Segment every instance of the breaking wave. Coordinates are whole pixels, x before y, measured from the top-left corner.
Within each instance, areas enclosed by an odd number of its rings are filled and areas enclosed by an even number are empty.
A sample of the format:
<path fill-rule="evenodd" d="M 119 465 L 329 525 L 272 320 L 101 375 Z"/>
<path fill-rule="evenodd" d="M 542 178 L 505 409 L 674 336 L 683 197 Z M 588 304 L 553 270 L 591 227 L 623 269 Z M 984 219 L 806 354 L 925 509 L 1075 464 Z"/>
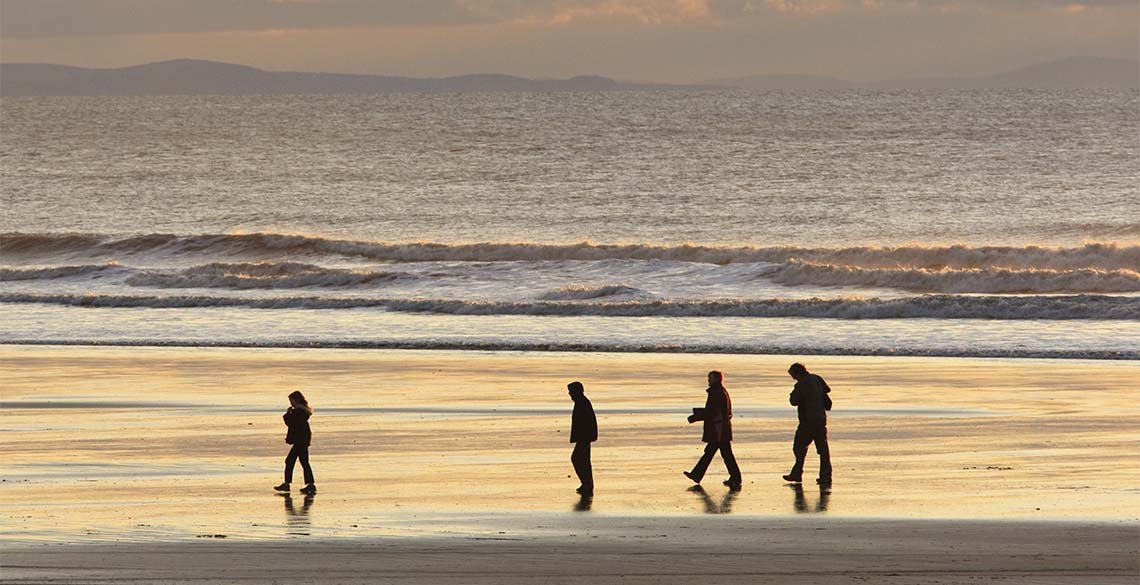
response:
<path fill-rule="evenodd" d="M 242 289 L 282 289 L 316 287 L 344 287 L 415 278 L 407 273 L 358 271 L 323 267 L 311 264 L 290 262 L 268 263 L 214 263 L 197 266 L 177 271 L 149 271 L 136 274 L 126 279 L 126 285 L 161 288 L 219 288 Z"/>
<path fill-rule="evenodd" d="M 7 233 L 0 236 L 0 254 L 23 261 L 68 255 L 115 259 L 135 255 L 180 257 L 189 256 L 266 259 L 332 256 L 361 258 L 390 262 L 441 261 L 529 261 L 552 260 L 656 259 L 719 264 L 800 261 L 872 268 L 976 269 L 987 268 L 1074 270 L 1140 270 L 1140 245 L 1095 243 L 1069 248 L 1026 246 L 927 246 L 812 248 L 792 246 L 760 247 L 724 247 L 697 245 L 659 246 L 643 244 L 597 244 L 586 242 L 568 244 L 510 243 L 442 244 L 436 243 L 383 243 L 267 233 L 183 236 L 168 234 L 152 234 L 122 238 L 89 234 L 41 234 Z"/>
<path fill-rule="evenodd" d="M 775 282 L 790 285 L 845 286 L 867 286 L 893 288 L 923 292 L 956 293 L 1117 293 L 1140 291 L 1140 271 L 1125 269 L 1109 270 L 1088 268 L 1071 270 L 1045 269 L 977 268 L 964 269 L 942 268 L 938 269 L 916 268 L 873 268 L 792 261 L 764 274 Z"/>
<path fill-rule="evenodd" d="M 892 299 L 871 298 L 667 301 L 662 300 L 590 303 L 571 303 L 555 301 L 510 302 L 427 299 L 384 299 L 380 298 L 301 296 L 262 298 L 243 298 L 196 295 L 173 296 L 38 294 L 2 293 L 0 303 L 35 303 L 87 307 L 141 307 L 162 308 L 241 307 L 257 309 L 340 309 L 372 307 L 392 311 L 471 315 L 602 316 L 627 317 L 654 316 L 694 317 L 787 317 L 853 319 L 903 319 L 918 318 L 941 319 L 1052 320 L 1140 320 L 1140 298 L 1095 295 L 1039 296 L 972 296 L 932 295 Z"/>

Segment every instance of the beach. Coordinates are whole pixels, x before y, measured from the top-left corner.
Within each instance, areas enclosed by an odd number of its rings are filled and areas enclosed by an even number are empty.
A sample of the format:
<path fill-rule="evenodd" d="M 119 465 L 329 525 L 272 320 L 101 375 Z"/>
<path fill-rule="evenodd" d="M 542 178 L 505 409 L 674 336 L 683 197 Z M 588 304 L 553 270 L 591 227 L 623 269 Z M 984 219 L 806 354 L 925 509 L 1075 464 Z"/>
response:
<path fill-rule="evenodd" d="M 710 574 L 736 575 L 751 582 L 900 582 L 1135 582 L 1140 518 L 1134 388 L 1140 363 L 1117 361 L 812 356 L 807 365 L 831 383 L 835 405 L 829 427 L 836 484 L 823 491 L 810 480 L 818 462 L 810 452 L 803 487 L 788 485 L 778 477 L 790 467 L 795 411 L 787 402 L 791 356 L 376 350 L 7 346 L 0 348 L 0 383 L 7 420 L 2 445 L 4 573 L 5 582 L 266 582 L 323 578 L 330 582 L 679 582 Z M 701 492 L 680 474 L 701 454 L 700 427 L 684 422 L 690 408 L 704 401 L 704 373 L 723 369 L 734 406 L 735 449 L 745 478 L 739 493 L 720 486 L 722 463 L 715 460 Z M 273 494 L 287 448 L 280 416 L 293 389 L 303 389 L 314 407 L 312 459 L 320 491 L 313 498 Z M 582 380 L 598 414 L 600 437 L 593 455 L 597 491 L 591 501 L 576 496 L 570 463 L 568 381 Z"/>

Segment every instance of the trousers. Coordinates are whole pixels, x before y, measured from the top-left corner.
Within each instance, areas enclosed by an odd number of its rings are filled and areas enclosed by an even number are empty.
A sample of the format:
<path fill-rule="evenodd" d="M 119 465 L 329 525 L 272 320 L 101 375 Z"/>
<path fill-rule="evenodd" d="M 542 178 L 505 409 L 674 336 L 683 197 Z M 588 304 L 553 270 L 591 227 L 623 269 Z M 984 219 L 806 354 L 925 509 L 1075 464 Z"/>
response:
<path fill-rule="evenodd" d="M 734 455 L 730 441 L 714 442 L 707 443 L 704 453 L 691 472 L 693 479 L 697 481 L 701 480 L 704 476 L 715 454 L 719 450 L 732 480 L 737 481 L 741 480 L 741 472 Z"/>
<path fill-rule="evenodd" d="M 793 452 L 795 456 L 795 464 L 789 474 L 798 478 L 802 476 L 805 461 L 809 445 L 814 442 L 816 450 L 820 458 L 819 478 L 823 480 L 830 480 L 832 476 L 832 468 L 828 443 L 826 422 L 821 423 L 800 423 L 796 431 L 793 443 Z"/>
<path fill-rule="evenodd" d="M 580 441 L 575 444 L 571 457 L 571 461 L 575 471 L 584 488 L 592 489 L 594 484 L 592 472 L 591 453 L 591 441 Z"/>
<path fill-rule="evenodd" d="M 291 483 L 295 463 L 299 460 L 301 464 L 303 472 L 303 476 L 306 484 L 311 484 L 315 483 L 312 469 L 309 462 L 308 449 L 309 445 L 302 445 L 294 444 L 285 460 L 284 479 L 285 483 Z"/>

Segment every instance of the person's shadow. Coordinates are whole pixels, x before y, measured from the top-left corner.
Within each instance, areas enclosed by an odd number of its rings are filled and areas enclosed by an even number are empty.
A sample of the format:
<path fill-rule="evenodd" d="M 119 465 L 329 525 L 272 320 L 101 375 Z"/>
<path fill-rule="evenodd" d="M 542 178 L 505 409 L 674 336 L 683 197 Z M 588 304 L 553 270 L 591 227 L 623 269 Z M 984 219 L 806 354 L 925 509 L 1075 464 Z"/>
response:
<path fill-rule="evenodd" d="M 311 523 L 308 515 L 314 499 L 314 495 L 310 494 L 305 495 L 300 509 L 295 508 L 291 494 L 287 493 L 277 494 L 283 497 L 285 510 L 287 517 L 287 534 L 294 535 L 309 536 L 311 533 Z"/>
<path fill-rule="evenodd" d="M 732 506 L 740 491 L 740 488 L 731 488 L 724 496 L 718 505 L 701 485 L 694 485 L 687 490 L 698 495 L 701 499 L 705 508 L 704 512 L 708 514 L 726 514 L 731 513 Z"/>
<path fill-rule="evenodd" d="M 588 494 L 581 494 L 579 500 L 575 504 L 573 509 L 577 512 L 587 512 L 591 510 L 593 496 Z"/>
<path fill-rule="evenodd" d="M 797 513 L 811 513 L 826 512 L 828 507 L 831 490 L 830 486 L 820 485 L 820 493 L 813 510 L 807 501 L 803 487 L 801 483 L 789 484 L 794 492 L 794 508 Z"/>

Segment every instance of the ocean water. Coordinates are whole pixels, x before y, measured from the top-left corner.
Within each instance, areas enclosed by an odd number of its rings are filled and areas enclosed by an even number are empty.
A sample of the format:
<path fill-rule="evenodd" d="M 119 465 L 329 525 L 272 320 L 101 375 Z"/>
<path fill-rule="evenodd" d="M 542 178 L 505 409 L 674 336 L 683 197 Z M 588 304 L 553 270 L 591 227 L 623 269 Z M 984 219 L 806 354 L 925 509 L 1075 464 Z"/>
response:
<path fill-rule="evenodd" d="M 1140 359 L 1140 92 L 1130 91 L 786 92 L 631 92 L 358 96 L 79 98 L 6 98 L 0 105 L 0 343 L 373 347 L 1043 357 Z"/>

